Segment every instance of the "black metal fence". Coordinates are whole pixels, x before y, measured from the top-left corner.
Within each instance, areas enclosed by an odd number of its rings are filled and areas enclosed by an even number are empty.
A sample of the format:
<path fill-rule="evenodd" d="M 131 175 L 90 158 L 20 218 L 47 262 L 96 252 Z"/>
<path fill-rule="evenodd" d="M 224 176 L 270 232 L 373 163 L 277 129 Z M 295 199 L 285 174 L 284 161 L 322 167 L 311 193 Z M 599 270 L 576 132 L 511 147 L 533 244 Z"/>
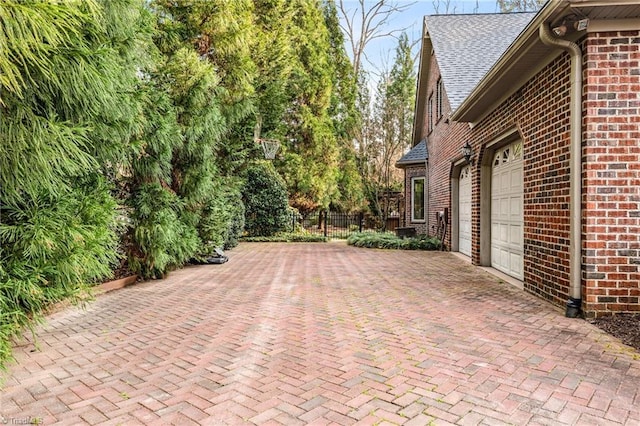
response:
<path fill-rule="evenodd" d="M 317 211 L 304 216 L 296 214 L 291 216 L 291 231 L 300 231 L 312 234 L 321 235 L 329 238 L 346 239 L 353 233 L 362 232 L 379 232 L 385 230 L 394 231 L 397 224 L 397 218 L 389 218 L 386 224 L 386 228 L 374 218 L 362 213 L 345 213 L 329 211 Z"/>

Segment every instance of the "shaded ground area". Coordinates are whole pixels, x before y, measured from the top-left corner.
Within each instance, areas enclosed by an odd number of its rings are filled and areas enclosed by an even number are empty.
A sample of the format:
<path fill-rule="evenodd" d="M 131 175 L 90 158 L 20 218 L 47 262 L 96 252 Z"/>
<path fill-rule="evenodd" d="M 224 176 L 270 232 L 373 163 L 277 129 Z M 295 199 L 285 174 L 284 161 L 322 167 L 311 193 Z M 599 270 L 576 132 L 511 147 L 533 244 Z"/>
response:
<path fill-rule="evenodd" d="M 640 423 L 640 354 L 586 321 L 565 318 L 562 312 L 447 253 L 360 249 L 341 243 L 241 243 L 225 264 L 194 266 L 172 273 L 168 279 L 147 282 L 102 295 L 84 310 L 72 308 L 54 313 L 40 330 L 37 348 L 28 334 L 15 350 L 17 363 L 10 366 L 0 398 L 0 413 L 6 422 L 14 424 L 37 420 L 43 424 L 158 425 L 265 425 L 352 424 L 455 425 L 480 424 L 503 425 L 627 425 Z"/>
<path fill-rule="evenodd" d="M 619 314 L 611 316 L 592 320 L 590 321 L 599 328 L 619 339 L 625 344 L 631 346 L 640 352 L 640 314 Z"/>

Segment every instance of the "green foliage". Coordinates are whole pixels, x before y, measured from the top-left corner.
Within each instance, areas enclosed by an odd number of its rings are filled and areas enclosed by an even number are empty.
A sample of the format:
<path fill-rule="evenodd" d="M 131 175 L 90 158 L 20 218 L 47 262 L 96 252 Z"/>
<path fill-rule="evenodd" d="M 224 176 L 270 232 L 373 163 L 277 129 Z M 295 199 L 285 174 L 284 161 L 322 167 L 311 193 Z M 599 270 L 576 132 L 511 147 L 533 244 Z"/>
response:
<path fill-rule="evenodd" d="M 194 228 L 186 225 L 181 215 L 183 211 L 181 200 L 168 189 L 157 183 L 142 184 L 131 196 L 129 202 L 131 209 L 130 217 L 132 224 L 131 246 L 129 248 L 129 265 L 132 270 L 144 278 L 160 278 L 165 276 L 168 270 L 183 265 L 192 257 L 198 248 L 200 241 Z"/>
<path fill-rule="evenodd" d="M 199 251 L 200 254 L 213 255 L 215 247 L 221 247 L 228 249 L 235 247 L 238 243 L 238 239 L 244 230 L 244 218 L 245 212 L 241 194 L 236 183 L 228 179 L 221 181 L 208 198 L 203 201 L 204 207 L 202 210 L 198 229 L 200 237 L 207 236 L 210 238 L 203 241 L 203 247 Z"/>
<path fill-rule="evenodd" d="M 143 105 L 141 116 L 142 126 L 131 162 L 132 166 L 130 207 L 132 222 L 129 253 L 132 268 L 144 277 L 160 277 L 190 260 L 208 257 L 219 247 L 231 248 L 236 245 L 243 228 L 244 213 L 240 197 L 238 180 L 222 175 L 219 157 L 222 138 L 229 133 L 230 111 L 239 109 L 229 103 L 244 103 L 242 92 L 251 93 L 244 83 L 236 80 L 238 70 L 231 64 L 242 58 L 229 45 L 222 46 L 226 60 L 216 64 L 222 57 L 210 57 L 201 43 L 222 43 L 221 39 L 209 40 L 211 34 L 225 34 L 233 40 L 236 16 L 209 4 L 202 3 L 186 4 L 182 8 L 170 2 L 158 1 L 152 4 L 159 15 L 160 31 L 155 38 L 161 55 L 156 65 L 148 70 L 149 80 L 141 83 L 139 99 Z M 216 71 L 214 64 L 223 66 Z M 194 45 L 194 40 L 200 40 L 200 44 Z"/>
<path fill-rule="evenodd" d="M 137 106 L 133 96 L 137 65 L 144 57 L 135 51 L 145 36 L 145 31 L 139 31 L 146 17 L 141 0 L 101 1 L 88 0 L 81 2 L 33 2 L 3 1 L 0 7 L 0 94 L 0 196 L 2 200 L 0 224 L 0 365 L 9 357 L 9 339 L 38 319 L 48 304 L 67 298 L 78 300 L 85 296 L 88 286 L 111 276 L 111 267 L 117 262 L 117 204 L 112 194 L 115 177 L 127 166 L 121 162 L 129 150 L 129 139 L 134 129 Z"/>
<path fill-rule="evenodd" d="M 272 236 L 257 236 L 249 237 L 251 236 L 242 237 L 242 242 L 327 242 L 329 239 L 321 235 L 310 234 L 288 233 L 279 233 Z"/>
<path fill-rule="evenodd" d="M 47 304 L 70 297 L 82 298 L 88 286 L 106 279 L 124 252 L 131 268 L 145 278 L 162 276 L 192 259 L 212 255 L 214 247 L 234 248 L 246 225 L 249 233 L 271 235 L 289 226 L 288 190 L 302 211 L 332 204 L 348 211 L 364 203 L 351 142 L 354 125 L 354 87 L 333 4 L 302 0 L 237 0 L 226 2 L 155 0 L 7 1 L 0 2 L 0 193 L 0 365 L 9 355 L 8 340 L 40 314 Z M 263 118 L 262 136 L 283 141 L 280 159 L 274 162 L 284 181 L 269 162 L 249 167 L 258 152 L 252 139 L 256 115 Z M 128 224 L 125 231 L 117 229 L 120 222 Z"/>
<path fill-rule="evenodd" d="M 337 195 L 331 201 L 333 207 L 341 211 L 351 212 L 365 210 L 366 202 L 362 177 L 358 171 L 355 148 L 352 142 L 356 134 L 356 128 L 360 120 L 359 114 L 356 107 L 357 81 L 353 68 L 344 48 L 344 36 L 339 24 L 337 9 L 333 0 L 326 0 L 323 5 L 324 17 L 328 33 L 330 62 L 335 70 L 331 77 L 332 81 L 332 88 L 330 104 L 328 112 L 331 118 L 333 129 L 339 149 L 337 181 Z"/>
<path fill-rule="evenodd" d="M 6 360 L 10 353 L 9 339 L 34 320 L 39 320 L 43 311 L 49 304 L 69 298 L 76 301 L 81 300 L 87 296 L 88 286 L 111 275 L 111 266 L 116 262 L 115 203 L 104 180 L 99 178 L 95 183 L 87 180 L 78 181 L 74 190 L 59 196 L 48 194 L 5 203 L 1 207 L 0 232 L 0 305 L 0 365 Z"/>
<path fill-rule="evenodd" d="M 287 193 L 285 185 L 282 179 L 275 170 L 270 162 L 264 161 L 256 164 L 248 169 L 246 180 L 242 193 L 245 209 L 245 230 L 249 236 L 271 236 L 286 229 L 290 219 Z"/>
<path fill-rule="evenodd" d="M 158 18 L 159 31 L 156 36 L 156 41 L 159 48 L 165 55 L 170 56 L 181 49 L 188 48 L 196 52 L 196 57 L 204 59 L 217 70 L 221 81 L 220 86 L 225 89 L 220 92 L 218 97 L 227 126 L 235 125 L 252 112 L 251 97 L 254 93 L 255 65 L 252 56 L 255 30 L 254 25 L 253 2 L 249 0 L 217 1 L 202 1 L 176 2 L 172 0 L 152 0 L 150 3 Z"/>
<path fill-rule="evenodd" d="M 418 250 L 434 250 L 438 249 L 440 245 L 440 241 L 436 237 L 420 236 L 413 238 L 398 238 L 395 234 L 385 233 L 356 233 L 349 236 L 347 240 L 347 244 L 359 247 L 389 249 Z"/>
<path fill-rule="evenodd" d="M 321 207 L 326 207 L 339 197 L 338 185 L 339 147 L 331 114 L 331 105 L 335 70 L 330 55 L 331 45 L 323 11 L 319 2 L 298 0 L 290 2 L 293 13 L 289 29 L 289 42 L 292 47 L 289 59 L 291 69 L 287 81 L 286 91 L 287 95 L 286 111 L 280 120 L 285 124 L 286 132 L 281 150 L 281 161 L 276 162 L 276 166 L 285 180 L 291 198 L 289 203 L 303 213 Z"/>
<path fill-rule="evenodd" d="M 240 238 L 244 231 L 245 227 L 245 208 L 240 191 L 236 189 L 229 195 L 227 204 L 228 212 L 227 229 L 226 236 L 223 247 L 225 249 L 231 249 L 237 246 Z"/>

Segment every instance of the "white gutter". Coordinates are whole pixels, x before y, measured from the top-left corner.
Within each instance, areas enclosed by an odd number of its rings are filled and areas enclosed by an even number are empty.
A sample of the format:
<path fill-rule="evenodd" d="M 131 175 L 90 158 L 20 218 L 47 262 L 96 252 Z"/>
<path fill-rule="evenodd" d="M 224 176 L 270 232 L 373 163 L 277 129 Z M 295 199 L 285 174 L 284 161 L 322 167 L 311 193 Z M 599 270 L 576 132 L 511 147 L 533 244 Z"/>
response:
<path fill-rule="evenodd" d="M 567 304 L 566 317 L 575 318 L 580 314 L 582 302 L 581 297 L 581 288 L 582 282 L 581 278 L 582 216 L 582 206 L 581 202 L 582 192 L 582 69 L 582 52 L 579 46 L 574 42 L 554 37 L 547 24 L 543 22 L 539 27 L 539 35 L 541 40 L 545 45 L 560 48 L 571 54 L 570 123 L 570 199 L 569 203 L 570 215 L 570 245 L 569 249 L 570 277 L 570 296 Z"/>

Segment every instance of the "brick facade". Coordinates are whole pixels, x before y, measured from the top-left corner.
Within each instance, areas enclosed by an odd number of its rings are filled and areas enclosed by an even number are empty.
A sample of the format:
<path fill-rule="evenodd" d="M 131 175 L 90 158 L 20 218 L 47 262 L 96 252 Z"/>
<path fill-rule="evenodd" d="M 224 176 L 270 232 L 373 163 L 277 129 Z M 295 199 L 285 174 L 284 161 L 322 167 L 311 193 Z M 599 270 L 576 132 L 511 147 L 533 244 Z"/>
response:
<path fill-rule="evenodd" d="M 425 165 L 413 165 L 405 168 L 405 175 L 404 188 L 405 194 L 409 194 L 406 198 L 406 206 L 404 210 L 404 220 L 401 226 L 406 227 L 411 227 L 415 228 L 417 234 L 428 234 L 426 221 L 412 221 L 411 200 L 411 190 L 412 178 L 417 177 L 425 177 Z"/>
<path fill-rule="evenodd" d="M 461 149 L 466 141 L 470 142 L 476 155 L 472 170 L 472 263 L 487 265 L 486 247 L 481 240 L 481 217 L 491 213 L 481 203 L 481 197 L 491 197 L 482 181 L 491 178 L 491 162 L 494 150 L 516 139 L 523 141 L 524 289 L 560 306 L 564 306 L 569 296 L 569 229 L 570 71 L 571 65 L 568 53 L 562 53 L 528 81 L 522 87 L 473 126 L 447 121 L 451 109 L 445 95 L 443 116 L 429 131 L 426 109 L 422 137 L 427 137 L 429 154 L 428 179 L 429 233 L 433 233 L 435 212 L 446 210 L 452 212 L 452 189 L 461 167 Z M 587 33 L 580 42 L 584 53 L 583 133 L 582 254 L 583 310 L 587 316 L 598 316 L 613 312 L 640 312 L 640 100 L 640 35 L 638 31 L 619 33 Z M 430 77 L 422 96 L 433 94 L 439 74 L 436 58 L 431 56 Z M 450 213 L 446 245 L 451 248 L 452 218 Z"/>
<path fill-rule="evenodd" d="M 421 137 L 427 139 L 427 149 L 429 153 L 428 170 L 428 228 L 426 232 L 431 235 L 436 235 L 436 215 L 446 209 L 450 210 L 450 189 L 451 161 L 462 157 L 461 148 L 465 135 L 469 130 L 468 124 L 451 122 L 448 118 L 451 109 L 449 101 L 446 95 L 446 90 L 443 90 L 442 109 L 444 114 L 439 118 L 435 110 L 437 106 L 435 100 L 432 106 L 433 127 L 429 130 L 428 103 L 425 112 L 425 117 Z M 427 85 L 426 96 L 431 96 L 435 99 L 437 92 L 437 84 L 441 76 L 435 55 L 430 55 L 430 73 Z M 451 216 L 449 212 L 448 222 L 449 228 L 445 237 L 445 245 L 450 248 L 451 242 L 451 234 L 450 230 Z"/>
<path fill-rule="evenodd" d="M 585 106 L 583 191 L 584 207 L 584 241 L 583 245 L 585 302 L 587 312 L 593 315 L 614 311 L 640 311 L 640 95 L 640 31 L 603 33 L 590 35 L 585 42 Z"/>

